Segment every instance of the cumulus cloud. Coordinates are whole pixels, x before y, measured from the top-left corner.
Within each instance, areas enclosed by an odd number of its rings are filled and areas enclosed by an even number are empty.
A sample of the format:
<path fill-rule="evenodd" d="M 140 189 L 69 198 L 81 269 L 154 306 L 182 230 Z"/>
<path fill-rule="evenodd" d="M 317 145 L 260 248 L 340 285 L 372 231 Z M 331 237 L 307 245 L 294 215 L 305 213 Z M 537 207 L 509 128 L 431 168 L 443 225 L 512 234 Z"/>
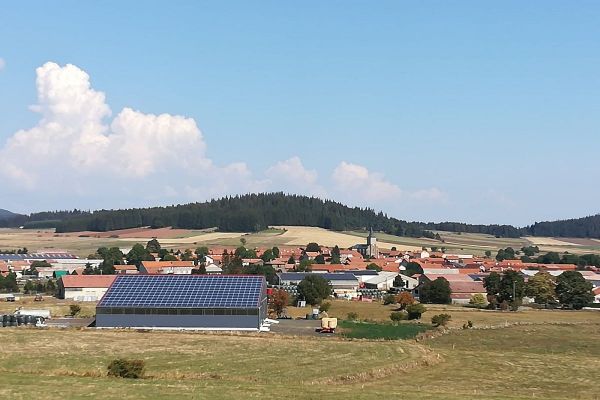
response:
<path fill-rule="evenodd" d="M 370 172 L 366 167 L 359 165 L 342 161 L 333 171 L 332 178 L 336 189 L 343 194 L 355 196 L 370 201 L 400 199 L 403 193 L 400 187 L 386 180 L 382 174 L 374 173 Z"/>
<path fill-rule="evenodd" d="M 290 193 L 295 193 L 326 197 L 328 192 L 318 183 L 318 174 L 316 170 L 306 168 L 298 156 L 294 156 L 286 160 L 278 162 L 267 169 L 265 173 L 269 187 L 273 190 L 283 191 Z"/>
<path fill-rule="evenodd" d="M 236 163 L 222 167 L 215 166 L 206 153 L 206 145 L 203 136 L 194 119 L 170 114 L 152 115 L 126 107 L 111 120 L 112 112 L 106 101 L 105 94 L 92 88 L 89 75 L 78 67 L 70 64 L 63 66 L 49 62 L 36 69 L 37 103 L 29 108 L 40 115 L 40 120 L 33 128 L 19 131 L 9 138 L 0 153 L 3 164 L 0 174 L 27 189 L 34 189 L 40 185 L 71 184 L 79 185 L 89 178 L 96 189 L 106 182 L 106 178 L 147 183 L 153 178 L 175 176 L 186 181 L 180 187 L 179 191 L 183 193 L 188 188 L 211 180 L 211 187 L 222 188 L 226 192 L 243 177 L 245 183 L 239 186 L 242 190 L 255 184 L 245 163 Z M 92 185 L 82 185 L 82 193 Z M 172 187 L 171 194 L 178 189 Z"/>
<path fill-rule="evenodd" d="M 421 189 L 410 193 L 410 195 L 413 199 L 425 201 L 445 201 L 447 198 L 446 193 L 438 188 L 432 187 L 433 188 Z"/>
<path fill-rule="evenodd" d="M 282 191 L 336 199 L 349 204 L 386 208 L 400 200 L 418 202 L 443 198 L 443 193 L 435 188 L 406 193 L 381 174 L 371 172 L 364 166 L 343 161 L 333 171 L 330 182 L 322 183 L 316 170 L 305 166 L 298 156 L 276 162 L 265 171 L 263 178 L 256 178 L 245 162 L 234 162 L 227 165 L 216 165 L 209 156 L 204 136 L 193 118 L 168 114 L 148 114 L 128 106 L 113 114 L 104 93 L 93 88 L 88 74 L 77 66 L 69 64 L 63 66 L 50 62 L 36 69 L 37 102 L 29 108 L 40 116 L 36 126 L 15 132 L 0 149 L 0 178 L 12 182 L 3 194 L 11 204 L 20 204 L 24 194 L 31 203 L 40 198 L 38 209 L 80 207 L 87 208 L 143 206 L 177 202 L 200 201 L 232 194 L 267 191 Z M 43 196 L 30 196 L 35 193 Z"/>

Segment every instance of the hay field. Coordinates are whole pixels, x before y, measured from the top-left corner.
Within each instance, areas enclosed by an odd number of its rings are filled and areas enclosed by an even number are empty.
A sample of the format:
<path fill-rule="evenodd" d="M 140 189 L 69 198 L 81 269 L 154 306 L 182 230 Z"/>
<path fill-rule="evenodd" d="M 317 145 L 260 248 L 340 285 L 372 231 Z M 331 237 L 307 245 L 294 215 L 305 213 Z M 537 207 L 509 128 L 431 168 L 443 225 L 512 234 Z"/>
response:
<path fill-rule="evenodd" d="M 56 393 L 67 399 L 101 398 L 112 399 L 254 399 L 376 399 L 387 398 L 452 400 L 526 398 L 563 399 L 599 399 L 600 386 L 595 373 L 600 367 L 600 346 L 596 339 L 600 333 L 600 324 L 589 321 L 576 325 L 564 314 L 558 314 L 553 324 L 536 324 L 493 329 L 456 330 L 426 341 L 375 341 L 317 337 L 293 337 L 271 334 L 243 334 L 235 335 L 168 332 L 149 332 L 59 329 L 48 330 L 0 328 L 0 339 L 4 345 L 0 357 L 0 395 L 11 399 L 56 398 Z M 109 361 L 118 357 L 145 359 L 148 377 L 141 380 L 127 380 L 105 377 L 105 368 Z"/>

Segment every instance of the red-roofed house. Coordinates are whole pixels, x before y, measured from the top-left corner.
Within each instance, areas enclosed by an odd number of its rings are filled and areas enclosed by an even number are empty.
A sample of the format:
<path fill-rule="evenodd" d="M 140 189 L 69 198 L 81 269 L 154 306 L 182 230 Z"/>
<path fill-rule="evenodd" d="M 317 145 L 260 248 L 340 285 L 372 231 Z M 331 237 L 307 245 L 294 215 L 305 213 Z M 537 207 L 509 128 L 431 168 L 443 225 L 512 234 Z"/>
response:
<path fill-rule="evenodd" d="M 482 294 L 484 297 L 487 294 L 482 281 L 449 281 L 450 286 L 452 302 L 456 304 L 468 304 L 471 297 L 475 294 Z"/>
<path fill-rule="evenodd" d="M 145 274 L 191 274 L 194 265 L 193 261 L 143 261 L 140 267 L 140 273 Z"/>
<path fill-rule="evenodd" d="M 596 303 L 600 303 L 600 287 L 596 287 L 598 288 L 593 289 L 594 301 L 592 302 Z"/>
<path fill-rule="evenodd" d="M 70 299 L 78 301 L 98 301 L 105 293 L 116 277 L 116 275 L 65 275 L 58 280 L 58 297 L 62 299 Z"/>
<path fill-rule="evenodd" d="M 118 274 L 135 274 L 139 273 L 135 265 L 114 265 L 115 270 L 117 275 Z"/>

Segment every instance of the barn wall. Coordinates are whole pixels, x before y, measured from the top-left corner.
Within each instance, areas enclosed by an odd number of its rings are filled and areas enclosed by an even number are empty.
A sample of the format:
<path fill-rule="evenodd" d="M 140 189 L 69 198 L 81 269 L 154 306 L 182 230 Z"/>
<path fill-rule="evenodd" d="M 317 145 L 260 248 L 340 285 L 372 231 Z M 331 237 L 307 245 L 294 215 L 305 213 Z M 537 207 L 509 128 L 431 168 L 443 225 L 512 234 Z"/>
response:
<path fill-rule="evenodd" d="M 151 315 L 129 314 L 97 314 L 96 319 L 96 327 L 145 328 L 183 328 L 206 329 L 258 329 L 260 315 L 235 315 L 237 316 L 225 315 Z"/>

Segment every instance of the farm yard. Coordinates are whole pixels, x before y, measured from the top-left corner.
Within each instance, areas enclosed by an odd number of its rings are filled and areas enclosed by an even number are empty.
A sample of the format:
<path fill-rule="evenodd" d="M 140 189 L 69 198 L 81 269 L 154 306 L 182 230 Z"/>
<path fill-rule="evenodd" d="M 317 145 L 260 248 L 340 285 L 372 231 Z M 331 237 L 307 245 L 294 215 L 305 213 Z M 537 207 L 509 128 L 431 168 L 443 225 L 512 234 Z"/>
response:
<path fill-rule="evenodd" d="M 347 340 L 339 338 L 289 336 L 271 333 L 251 334 L 209 334 L 177 332 L 148 332 L 83 329 L 42 330 L 6 328 L 0 330 L 0 341 L 14 345 L 4 347 L 0 355 L 0 395 L 12 398 L 54 398 L 57 392 L 70 399 L 103 397 L 128 399 L 195 398 L 228 399 L 232 398 L 367 399 L 403 397 L 409 399 L 503 399 L 507 398 L 597 399 L 600 385 L 592 372 L 600 368 L 600 347 L 596 339 L 600 333 L 600 313 L 556 311 L 548 318 L 544 312 L 532 311 L 528 313 L 492 313 L 484 320 L 491 325 L 503 325 L 508 315 L 513 315 L 508 326 L 494 329 L 457 329 L 427 340 Z M 121 357 L 145 360 L 147 377 L 137 380 L 106 377 L 106 366 L 110 360 Z M 528 322 L 527 325 L 509 325 L 514 322 Z M 461 312 L 453 310 L 453 318 Z"/>

